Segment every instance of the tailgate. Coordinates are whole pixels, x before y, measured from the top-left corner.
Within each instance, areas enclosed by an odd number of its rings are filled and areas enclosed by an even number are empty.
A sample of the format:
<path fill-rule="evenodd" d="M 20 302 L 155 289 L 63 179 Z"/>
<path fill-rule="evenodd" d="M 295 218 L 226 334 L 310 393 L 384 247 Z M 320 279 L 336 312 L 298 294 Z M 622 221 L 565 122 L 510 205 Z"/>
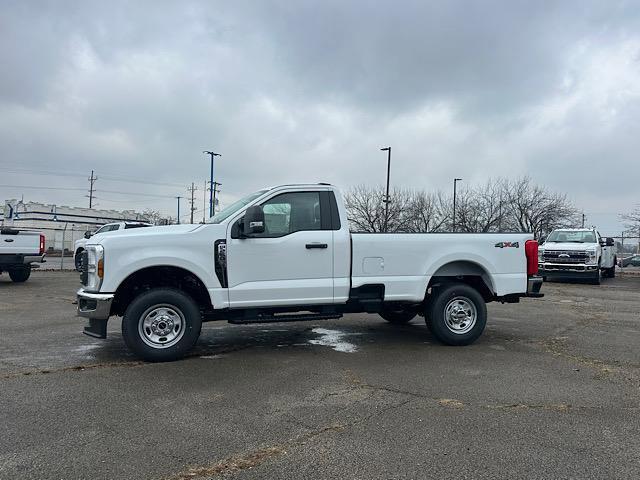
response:
<path fill-rule="evenodd" d="M 40 250 L 40 234 L 35 232 L 27 232 L 22 231 L 15 233 L 0 233 L 0 254 L 15 254 L 38 255 Z"/>

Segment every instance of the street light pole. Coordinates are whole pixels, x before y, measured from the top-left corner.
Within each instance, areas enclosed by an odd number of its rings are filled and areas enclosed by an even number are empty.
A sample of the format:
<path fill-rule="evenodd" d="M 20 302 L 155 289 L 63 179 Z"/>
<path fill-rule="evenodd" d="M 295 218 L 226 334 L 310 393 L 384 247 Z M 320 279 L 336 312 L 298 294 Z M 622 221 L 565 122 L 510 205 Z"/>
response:
<path fill-rule="evenodd" d="M 178 196 L 176 197 L 177 201 L 177 224 L 180 224 L 180 199 L 184 197 Z"/>
<path fill-rule="evenodd" d="M 453 232 L 456 232 L 456 204 L 457 186 L 457 182 L 463 180 L 460 178 L 454 178 L 453 202 Z"/>
<path fill-rule="evenodd" d="M 210 193 L 210 197 L 209 202 L 210 205 L 209 212 L 211 218 L 214 215 L 213 196 L 214 172 L 214 156 L 221 156 L 221 154 L 210 151 L 203 151 L 204 154 L 210 155 L 211 161 L 210 178 L 210 182 L 212 186 Z"/>
<path fill-rule="evenodd" d="M 390 175 L 391 150 L 391 147 L 385 147 L 380 149 L 383 151 L 388 151 L 387 179 L 386 177 L 386 193 L 384 202 L 385 204 L 385 212 L 384 229 L 385 233 L 388 232 L 388 209 L 390 201 L 389 195 Z"/>

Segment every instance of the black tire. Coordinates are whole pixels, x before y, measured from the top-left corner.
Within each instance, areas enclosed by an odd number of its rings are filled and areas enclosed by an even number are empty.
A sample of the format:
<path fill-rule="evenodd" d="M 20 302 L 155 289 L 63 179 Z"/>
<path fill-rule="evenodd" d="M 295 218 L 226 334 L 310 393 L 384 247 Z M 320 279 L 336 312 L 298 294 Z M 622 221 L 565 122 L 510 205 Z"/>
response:
<path fill-rule="evenodd" d="M 601 283 L 602 273 L 600 268 L 598 267 L 595 272 L 593 277 L 591 280 L 591 284 L 596 285 L 600 285 Z"/>
<path fill-rule="evenodd" d="M 76 271 L 80 272 L 82 268 L 82 255 L 83 249 L 79 249 L 76 253 L 74 259 L 75 267 Z"/>
<path fill-rule="evenodd" d="M 398 325 L 403 324 L 407 324 L 417 316 L 417 312 L 408 310 L 398 309 L 394 310 L 390 309 L 385 309 L 378 314 L 384 319 L 390 323 Z"/>
<path fill-rule="evenodd" d="M 607 277 L 610 278 L 615 278 L 616 274 L 617 257 L 614 257 L 614 259 L 613 264 L 611 268 L 607 269 Z"/>
<path fill-rule="evenodd" d="M 156 288 L 143 293 L 134 299 L 126 310 L 122 323 L 122 334 L 126 344 L 138 357 L 146 361 L 155 362 L 173 361 L 183 357 L 196 343 L 201 331 L 202 317 L 201 311 L 196 303 L 190 296 L 179 290 L 170 288 Z M 145 326 L 145 319 L 156 324 Z M 174 331 L 174 325 L 180 324 L 180 330 Z M 151 336 L 158 336 L 158 340 L 154 341 Z M 174 336 L 173 340 L 165 340 Z"/>
<path fill-rule="evenodd" d="M 456 283 L 437 289 L 430 300 L 426 314 L 426 322 L 429 329 L 436 339 L 447 345 L 458 346 L 469 345 L 479 338 L 485 328 L 487 315 L 485 301 L 481 294 L 474 288 L 466 284 Z M 465 310 L 467 304 L 474 315 L 475 321 L 466 320 L 470 322 L 466 327 L 459 317 L 453 318 L 453 312 L 457 309 Z M 455 320 L 460 321 L 457 325 L 459 332 L 454 328 Z"/>
<path fill-rule="evenodd" d="M 24 282 L 29 278 L 31 273 L 31 269 L 30 265 L 25 265 L 27 266 L 17 267 L 11 268 L 8 272 L 11 279 L 14 283 L 20 283 Z"/>
<path fill-rule="evenodd" d="M 542 278 L 543 282 L 547 282 L 548 280 L 546 276 L 542 276 Z"/>

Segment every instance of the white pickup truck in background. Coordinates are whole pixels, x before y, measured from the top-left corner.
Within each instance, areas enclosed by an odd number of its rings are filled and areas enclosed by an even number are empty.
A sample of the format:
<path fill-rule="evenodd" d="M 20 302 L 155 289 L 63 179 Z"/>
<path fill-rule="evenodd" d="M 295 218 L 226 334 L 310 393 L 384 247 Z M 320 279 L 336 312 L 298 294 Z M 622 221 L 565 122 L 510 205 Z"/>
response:
<path fill-rule="evenodd" d="M 31 269 L 31 263 L 40 263 L 44 262 L 45 248 L 45 238 L 43 234 L 37 232 L 33 232 L 3 227 L 0 230 L 0 273 L 7 272 L 13 282 L 24 282 L 30 277 Z"/>
<path fill-rule="evenodd" d="M 74 264 L 77 271 L 80 271 L 81 267 L 82 254 L 84 251 L 87 240 L 95 235 L 103 234 L 116 231 L 127 229 L 154 226 L 151 224 L 146 222 L 130 221 L 123 221 L 121 222 L 116 222 L 103 225 L 94 232 L 86 231 L 83 238 L 79 239 L 74 242 Z"/>
<path fill-rule="evenodd" d="M 561 278 L 566 279 L 584 279 L 589 280 L 594 284 L 600 284 L 602 276 L 614 278 L 617 259 L 615 243 L 613 238 L 603 239 L 595 228 L 580 228 L 578 229 L 558 229 L 551 232 L 539 249 L 539 267 L 540 275 L 545 279 Z"/>
<path fill-rule="evenodd" d="M 376 313 L 392 323 L 406 323 L 418 315 L 423 316 L 432 334 L 447 345 L 470 345 L 485 330 L 487 301 L 518 302 L 524 296 L 540 297 L 541 277 L 537 277 L 538 263 L 537 243 L 529 233 L 453 234 L 350 234 L 346 211 L 338 188 L 325 184 L 279 186 L 258 191 L 229 206 L 203 225 L 183 225 L 127 230 L 91 238 L 83 255 L 82 287 L 78 292 L 78 314 L 89 319 L 85 334 L 105 339 L 108 318 L 121 315 L 124 341 L 137 356 L 150 361 L 172 360 L 185 355 L 197 342 L 203 321 L 226 320 L 232 323 L 278 322 L 340 318 L 344 313 L 362 312 Z"/>

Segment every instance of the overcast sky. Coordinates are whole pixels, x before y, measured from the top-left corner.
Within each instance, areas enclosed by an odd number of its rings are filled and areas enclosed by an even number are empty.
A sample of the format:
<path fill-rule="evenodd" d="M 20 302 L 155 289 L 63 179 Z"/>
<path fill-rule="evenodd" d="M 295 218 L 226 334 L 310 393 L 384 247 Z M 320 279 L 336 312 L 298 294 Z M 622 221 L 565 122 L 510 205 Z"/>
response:
<path fill-rule="evenodd" d="M 135 1 L 0 1 L 0 177 L 0 199 L 19 197 L 58 204 L 83 205 L 88 201 L 83 190 L 57 190 L 53 187 L 85 189 L 91 168 L 96 170 L 98 205 L 105 208 L 154 207 L 175 215 L 175 195 L 187 196 L 186 186 L 194 180 L 201 191 L 210 166 L 201 150 L 216 150 L 224 155 L 217 161 L 216 175 L 226 201 L 263 186 L 293 182 L 330 182 L 344 188 L 357 184 L 383 184 L 387 159 L 379 147 L 393 146 L 391 185 L 449 191 L 453 177 L 462 177 L 468 186 L 491 177 L 529 175 L 537 182 L 567 194 L 605 234 L 619 229 L 617 215 L 640 201 L 640 1 L 377 1 Z M 135 179 L 136 183 L 115 182 L 112 177 Z M 32 172 L 59 172 L 65 176 L 36 175 Z M 39 190 L 22 188 L 34 185 L 51 188 Z"/>

